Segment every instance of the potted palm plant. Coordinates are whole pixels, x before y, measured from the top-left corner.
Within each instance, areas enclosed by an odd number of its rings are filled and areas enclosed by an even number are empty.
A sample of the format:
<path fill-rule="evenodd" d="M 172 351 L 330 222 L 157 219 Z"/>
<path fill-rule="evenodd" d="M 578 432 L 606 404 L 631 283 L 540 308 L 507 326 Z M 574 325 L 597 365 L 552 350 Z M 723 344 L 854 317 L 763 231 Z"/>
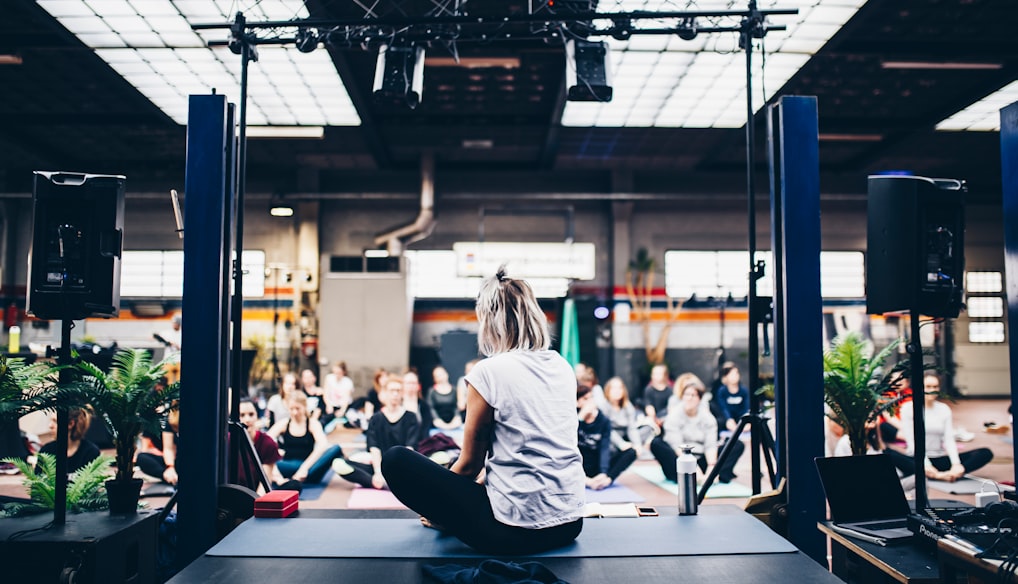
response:
<path fill-rule="evenodd" d="M 179 396 L 179 383 L 163 384 L 168 366 L 177 360 L 176 353 L 155 364 L 149 352 L 142 349 L 125 348 L 117 351 L 108 372 L 91 363 L 79 360 L 69 365 L 41 363 L 26 366 L 18 360 L 7 360 L 0 357 L 0 417 L 19 417 L 33 411 L 74 408 L 90 404 L 113 438 L 115 449 L 116 474 L 106 485 L 111 513 L 131 513 L 136 512 L 142 481 L 134 478 L 134 460 L 139 436 L 145 429 L 157 434 L 161 431 L 160 424 L 166 414 L 175 407 Z"/>
<path fill-rule="evenodd" d="M 161 422 L 168 411 L 176 408 L 179 395 L 179 383 L 164 384 L 167 366 L 177 359 L 176 353 L 155 364 L 149 352 L 144 349 L 119 349 L 108 372 L 84 361 L 78 362 L 73 366 L 81 375 L 69 384 L 94 408 L 113 438 L 115 449 L 116 475 L 106 483 L 111 513 L 131 513 L 136 512 L 142 481 L 134 478 L 134 461 L 139 437 L 144 429 L 157 434 L 161 429 Z"/>
<path fill-rule="evenodd" d="M 884 363 L 901 342 L 896 340 L 880 351 L 875 353 L 873 344 L 857 333 L 852 332 L 837 336 L 823 355 L 824 375 L 824 393 L 828 418 L 842 427 L 849 438 L 853 455 L 866 455 L 868 425 L 874 423 L 882 412 L 896 407 L 903 397 L 892 390 L 890 381 L 897 372 L 907 370 L 908 362 L 903 360 L 885 372 Z"/>

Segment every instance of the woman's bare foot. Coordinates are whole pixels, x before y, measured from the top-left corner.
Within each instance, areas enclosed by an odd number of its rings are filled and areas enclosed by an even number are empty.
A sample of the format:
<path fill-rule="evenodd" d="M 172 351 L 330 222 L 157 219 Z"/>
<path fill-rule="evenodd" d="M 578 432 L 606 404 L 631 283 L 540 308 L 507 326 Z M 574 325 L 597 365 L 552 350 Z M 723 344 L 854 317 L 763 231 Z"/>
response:
<path fill-rule="evenodd" d="M 446 531 L 445 527 L 431 521 L 427 518 L 423 516 L 420 517 L 421 524 L 425 527 L 433 529 L 442 532 Z"/>

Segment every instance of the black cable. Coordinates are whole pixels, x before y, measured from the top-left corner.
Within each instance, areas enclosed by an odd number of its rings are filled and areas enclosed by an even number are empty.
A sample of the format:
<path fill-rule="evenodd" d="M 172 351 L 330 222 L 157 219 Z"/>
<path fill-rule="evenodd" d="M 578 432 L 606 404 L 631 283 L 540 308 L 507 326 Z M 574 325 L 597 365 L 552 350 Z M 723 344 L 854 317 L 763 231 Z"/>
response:
<path fill-rule="evenodd" d="M 37 528 L 24 530 L 13 533 L 8 537 L 6 541 L 14 541 L 21 538 L 31 534 L 45 531 L 49 529 L 54 526 L 54 522 L 52 520 L 42 526 Z"/>

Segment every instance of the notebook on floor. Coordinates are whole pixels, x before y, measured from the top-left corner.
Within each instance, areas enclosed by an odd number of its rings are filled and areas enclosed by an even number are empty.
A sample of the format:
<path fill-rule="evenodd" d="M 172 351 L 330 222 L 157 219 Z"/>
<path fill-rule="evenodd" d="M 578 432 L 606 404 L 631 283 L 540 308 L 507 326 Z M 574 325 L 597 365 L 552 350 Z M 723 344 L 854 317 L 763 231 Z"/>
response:
<path fill-rule="evenodd" d="M 888 541 L 910 538 L 914 535 L 906 526 L 906 519 L 910 509 L 896 471 L 889 457 L 883 454 L 875 455 L 816 458 L 815 461 L 830 509 L 832 523 L 836 526 Z"/>

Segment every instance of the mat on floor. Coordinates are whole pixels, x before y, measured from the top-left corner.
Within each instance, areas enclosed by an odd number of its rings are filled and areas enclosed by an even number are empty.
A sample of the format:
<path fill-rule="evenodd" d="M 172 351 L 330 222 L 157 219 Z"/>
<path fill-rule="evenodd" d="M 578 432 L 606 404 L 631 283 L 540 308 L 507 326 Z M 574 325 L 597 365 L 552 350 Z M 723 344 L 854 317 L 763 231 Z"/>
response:
<path fill-rule="evenodd" d="M 406 507 L 393 495 L 391 491 L 374 489 L 361 487 L 358 487 L 352 490 L 347 504 L 347 508 L 352 509 L 406 509 Z"/>
<path fill-rule="evenodd" d="M 316 500 L 321 497 L 327 487 L 328 487 L 334 476 L 334 472 L 330 469 L 326 473 L 323 478 L 321 483 L 317 484 L 304 484 L 298 500 L 307 501 Z"/>
<path fill-rule="evenodd" d="M 985 479 L 968 475 L 954 482 L 950 482 L 934 480 L 927 480 L 927 487 L 951 494 L 975 494 L 981 492 L 994 492 L 1008 490 L 1013 490 L 1013 488 L 1005 485 L 999 485 L 994 481 L 990 479 Z"/>
<path fill-rule="evenodd" d="M 613 503 L 637 503 L 645 501 L 646 499 L 627 487 L 616 483 L 604 489 L 600 490 L 585 489 L 586 502 Z"/>
<path fill-rule="evenodd" d="M 715 482 L 708 490 L 705 498 L 747 498 L 753 495 L 751 487 L 734 482 L 726 483 Z M 677 495 L 678 491 L 678 484 L 666 480 L 659 466 L 655 465 L 641 465 L 630 467 L 632 471 L 661 488 Z"/>
<path fill-rule="evenodd" d="M 423 558 L 484 557 L 454 538 L 423 527 L 417 519 L 329 519 L 307 518 L 269 519 L 253 518 L 244 522 L 206 554 L 210 556 L 317 558 Z M 688 556 L 795 552 L 796 547 L 774 534 L 766 525 L 747 514 L 736 509 L 730 513 L 704 513 L 694 516 L 671 516 L 585 520 L 582 533 L 571 546 L 539 554 L 532 557 L 599 557 Z"/>

